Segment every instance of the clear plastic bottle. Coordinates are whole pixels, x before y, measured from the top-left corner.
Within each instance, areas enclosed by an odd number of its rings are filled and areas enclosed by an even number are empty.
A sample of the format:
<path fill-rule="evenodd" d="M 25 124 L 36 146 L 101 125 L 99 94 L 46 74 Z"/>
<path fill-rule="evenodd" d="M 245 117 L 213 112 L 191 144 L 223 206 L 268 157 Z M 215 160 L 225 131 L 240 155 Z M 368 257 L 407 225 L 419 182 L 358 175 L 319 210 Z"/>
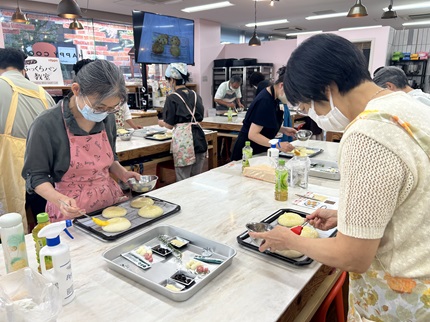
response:
<path fill-rule="evenodd" d="M 285 160 L 278 160 L 278 165 L 275 170 L 275 200 L 282 201 L 287 201 L 288 199 L 288 172 L 286 167 L 285 166 Z"/>
<path fill-rule="evenodd" d="M 46 246 L 46 238 L 42 237 L 38 237 L 38 232 L 44 227 L 50 224 L 49 217 L 50 216 L 46 213 L 41 213 L 37 215 L 37 224 L 34 229 L 33 228 L 32 234 L 35 244 L 36 256 L 38 265 L 38 269 L 39 273 L 41 273 L 41 269 L 39 255 L 40 250 L 45 246 Z M 51 269 L 52 267 L 52 258 L 48 256 L 46 257 L 45 258 L 45 264 L 47 269 Z"/>
<path fill-rule="evenodd" d="M 273 140 L 269 140 L 269 142 L 271 145 L 271 146 L 267 151 L 267 156 L 271 159 L 272 165 L 275 169 L 278 165 L 279 155 L 279 149 L 276 148 L 276 146 L 279 142 L 279 140 L 277 139 L 271 139 Z"/>
<path fill-rule="evenodd" d="M 230 106 L 227 112 L 227 118 L 228 122 L 231 122 L 232 120 L 233 115 L 233 111 L 232 110 Z"/>
<path fill-rule="evenodd" d="M 253 150 L 251 146 L 251 142 L 246 140 L 245 145 L 242 150 L 242 173 L 245 168 L 250 166 L 249 161 L 249 159 L 251 159 L 253 154 Z"/>
<path fill-rule="evenodd" d="M 9 273 L 28 266 L 28 262 L 24 232 L 21 215 L 17 213 L 10 213 L 0 216 L 0 231 L 3 250 L 5 261 L 6 271 Z"/>

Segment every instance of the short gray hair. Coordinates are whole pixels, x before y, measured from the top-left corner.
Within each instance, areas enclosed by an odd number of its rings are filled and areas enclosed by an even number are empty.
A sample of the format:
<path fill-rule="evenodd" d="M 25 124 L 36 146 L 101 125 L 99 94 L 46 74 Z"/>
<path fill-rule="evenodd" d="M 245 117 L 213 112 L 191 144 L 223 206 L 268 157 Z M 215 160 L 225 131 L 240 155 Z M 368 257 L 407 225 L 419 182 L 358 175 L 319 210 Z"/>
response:
<path fill-rule="evenodd" d="M 397 88 L 402 89 L 409 85 L 407 77 L 404 71 L 401 69 L 397 67 L 393 66 L 382 67 L 374 76 L 373 80 L 378 86 L 385 87 L 387 82 L 394 84 Z"/>
<path fill-rule="evenodd" d="M 74 81 L 80 85 L 80 90 L 81 94 L 86 96 L 93 95 L 97 97 L 98 103 L 108 98 L 117 97 L 124 103 L 127 99 L 127 91 L 123 75 L 120 69 L 114 64 L 106 60 L 95 60 L 95 61 L 85 65 L 80 69 L 79 73 L 75 76 Z"/>
<path fill-rule="evenodd" d="M 237 83 L 241 84 L 242 83 L 242 79 L 241 77 L 237 75 L 233 75 L 230 79 L 230 83 Z"/>

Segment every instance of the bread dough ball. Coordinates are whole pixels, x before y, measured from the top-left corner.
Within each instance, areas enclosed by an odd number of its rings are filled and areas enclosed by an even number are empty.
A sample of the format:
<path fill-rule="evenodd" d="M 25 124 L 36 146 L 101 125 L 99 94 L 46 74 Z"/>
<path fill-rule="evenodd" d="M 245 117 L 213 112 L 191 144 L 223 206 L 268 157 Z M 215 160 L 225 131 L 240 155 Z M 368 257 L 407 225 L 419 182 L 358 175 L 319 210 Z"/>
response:
<path fill-rule="evenodd" d="M 288 227 L 298 226 L 304 223 L 304 217 L 301 216 L 295 213 L 289 212 L 287 212 L 283 214 L 278 218 L 278 224 Z"/>
<path fill-rule="evenodd" d="M 127 214 L 127 210 L 125 208 L 117 206 L 106 207 L 102 212 L 102 216 L 106 218 L 111 218 L 122 217 L 126 215 Z"/>
<path fill-rule="evenodd" d="M 165 134 L 154 134 L 153 137 L 154 138 L 159 140 L 164 139 L 167 137 Z"/>
<path fill-rule="evenodd" d="M 317 238 L 320 236 L 319 235 L 315 228 L 314 228 L 310 226 L 304 226 L 300 236 L 310 238 Z M 304 254 L 294 250 L 287 249 L 285 250 L 278 250 L 274 252 L 282 256 L 292 258 L 297 258 L 303 256 Z"/>
<path fill-rule="evenodd" d="M 134 208 L 141 208 L 145 206 L 152 205 L 154 204 L 154 202 L 151 198 L 145 197 L 140 197 L 131 201 L 130 206 Z"/>
<path fill-rule="evenodd" d="M 140 216 L 144 218 L 148 218 L 153 219 L 151 218 L 156 218 L 162 215 L 164 212 L 162 208 L 156 205 L 148 205 L 150 206 L 146 206 L 139 209 L 138 214 Z"/>
<path fill-rule="evenodd" d="M 106 221 L 110 224 L 103 226 L 102 225 L 102 230 L 106 232 L 113 233 L 124 231 L 131 227 L 131 222 L 127 219 L 123 217 L 120 217 L 116 218 L 112 218 Z"/>

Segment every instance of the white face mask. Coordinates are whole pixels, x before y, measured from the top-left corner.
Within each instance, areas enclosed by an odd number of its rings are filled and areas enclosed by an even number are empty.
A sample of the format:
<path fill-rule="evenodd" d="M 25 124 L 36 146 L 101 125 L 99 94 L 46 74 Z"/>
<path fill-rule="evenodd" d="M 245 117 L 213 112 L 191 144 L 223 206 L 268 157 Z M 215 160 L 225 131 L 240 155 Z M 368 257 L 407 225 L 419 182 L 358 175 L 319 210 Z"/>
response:
<path fill-rule="evenodd" d="M 78 102 L 77 96 L 75 96 L 75 100 L 78 111 L 81 113 L 86 120 L 94 122 L 100 122 L 104 120 L 108 115 L 109 114 L 105 112 L 101 113 L 94 113 L 92 108 L 86 103 L 82 109 L 79 107 Z"/>
<path fill-rule="evenodd" d="M 328 114 L 324 115 L 317 115 L 315 111 L 313 99 L 311 102 L 311 107 L 308 113 L 309 117 L 315 121 L 320 128 L 326 131 L 343 131 L 347 127 L 350 122 L 350 120 L 342 114 L 336 106 L 334 106 L 333 99 L 330 91 L 329 99 L 331 110 Z"/>

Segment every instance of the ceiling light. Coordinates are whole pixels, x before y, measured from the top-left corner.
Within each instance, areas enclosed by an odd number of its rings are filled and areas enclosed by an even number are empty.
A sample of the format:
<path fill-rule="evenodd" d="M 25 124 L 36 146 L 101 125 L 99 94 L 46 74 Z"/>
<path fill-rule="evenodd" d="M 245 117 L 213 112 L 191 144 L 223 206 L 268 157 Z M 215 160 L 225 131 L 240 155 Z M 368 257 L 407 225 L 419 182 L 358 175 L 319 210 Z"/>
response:
<path fill-rule="evenodd" d="M 254 14 L 255 12 L 254 19 L 254 30 L 253 35 L 249 41 L 248 44 L 250 46 L 261 46 L 261 40 L 258 38 L 257 33 L 257 1 L 254 1 Z"/>
<path fill-rule="evenodd" d="M 339 31 L 344 31 L 357 30 L 366 29 L 379 28 L 383 26 L 381 25 L 376 25 L 372 26 L 367 26 L 357 27 L 341 28 L 337 30 Z"/>
<path fill-rule="evenodd" d="M 313 20 L 324 19 L 340 17 L 346 17 L 348 13 L 349 12 L 339 12 L 341 13 L 336 13 L 320 15 L 317 15 L 305 17 L 306 20 Z"/>
<path fill-rule="evenodd" d="M 430 1 L 426 1 L 426 2 L 417 3 L 405 5 L 395 6 L 392 9 L 397 11 L 402 10 L 418 9 L 425 8 L 430 8 Z M 387 6 L 386 8 L 383 8 L 384 11 L 388 11 L 389 10 Z"/>
<path fill-rule="evenodd" d="M 181 11 L 189 13 L 202 11 L 215 9 L 232 6 L 235 5 L 228 1 L 224 1 L 222 2 L 214 3 L 205 5 L 195 6 L 182 9 L 181 10 Z"/>
<path fill-rule="evenodd" d="M 421 25 L 425 25 L 430 24 L 430 20 L 423 20 L 421 21 L 415 22 L 403 23 L 402 26 L 408 26 Z"/>
<path fill-rule="evenodd" d="M 17 0 L 17 6 L 16 10 L 13 14 L 11 20 L 12 22 L 19 23 L 27 23 L 28 21 L 27 17 L 26 16 L 21 10 L 20 6 L 19 5 L 19 0 Z"/>
<path fill-rule="evenodd" d="M 384 12 L 381 17 L 381 19 L 392 19 L 397 18 L 397 12 L 392 10 L 393 4 L 393 0 L 390 0 L 390 5 L 388 7 L 389 10 Z"/>
<path fill-rule="evenodd" d="M 279 19 L 281 20 L 276 20 L 254 23 L 249 23 L 244 26 L 249 27 L 254 27 L 255 25 L 260 26 L 265 26 L 279 24 L 287 23 L 290 22 L 286 19 Z"/>
<path fill-rule="evenodd" d="M 347 17 L 357 18 L 366 16 L 368 15 L 366 7 L 363 4 L 362 6 L 361 0 L 356 0 L 356 4 L 351 7 L 347 15 Z"/>
<path fill-rule="evenodd" d="M 277 1 L 281 1 L 279 0 L 271 0 L 270 2 L 270 6 L 273 7 L 274 6 L 274 2 Z"/>
<path fill-rule="evenodd" d="M 286 36 L 296 36 L 301 35 L 312 34 L 321 33 L 324 31 L 320 30 L 318 31 L 313 31 L 301 32 L 287 33 Z"/>
<path fill-rule="evenodd" d="M 73 19 L 73 22 L 69 25 L 69 29 L 76 30 L 81 30 L 85 28 L 83 26 L 77 19 Z"/>
<path fill-rule="evenodd" d="M 63 18 L 72 19 L 80 18 L 82 17 L 82 13 L 80 8 L 78 4 L 77 4 L 75 0 L 63 0 L 58 4 L 57 9 L 57 15 Z"/>

